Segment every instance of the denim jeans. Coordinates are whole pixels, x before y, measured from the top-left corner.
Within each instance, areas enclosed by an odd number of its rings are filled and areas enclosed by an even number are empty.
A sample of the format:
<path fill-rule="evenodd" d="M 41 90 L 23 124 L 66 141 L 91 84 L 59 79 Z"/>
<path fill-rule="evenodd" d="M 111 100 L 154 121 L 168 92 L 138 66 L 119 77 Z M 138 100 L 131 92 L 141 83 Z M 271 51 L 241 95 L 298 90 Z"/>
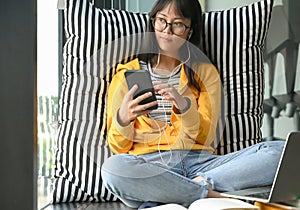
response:
<path fill-rule="evenodd" d="M 262 142 L 239 151 L 224 155 L 215 155 L 203 150 L 174 150 L 152 153 L 138 156 L 126 154 L 115 155 L 107 159 L 104 163 L 101 171 L 104 185 L 123 202 L 128 206 L 136 209 L 141 203 L 149 201 L 163 203 L 178 203 L 187 207 L 195 200 L 206 197 L 208 192 L 208 185 L 206 181 L 195 182 L 192 179 L 199 176 L 205 177 L 212 186 L 212 189 L 220 192 L 237 190 L 252 187 L 263 186 L 272 184 L 282 152 L 284 141 L 271 141 L 267 142 Z"/>

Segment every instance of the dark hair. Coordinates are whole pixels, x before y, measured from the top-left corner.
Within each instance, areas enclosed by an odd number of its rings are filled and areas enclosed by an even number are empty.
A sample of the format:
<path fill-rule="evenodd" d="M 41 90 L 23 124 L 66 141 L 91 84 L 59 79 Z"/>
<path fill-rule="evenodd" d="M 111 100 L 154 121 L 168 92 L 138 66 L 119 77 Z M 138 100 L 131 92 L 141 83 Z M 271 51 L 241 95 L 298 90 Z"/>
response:
<path fill-rule="evenodd" d="M 153 32 L 155 31 L 152 23 L 152 19 L 156 16 L 157 12 L 161 11 L 165 6 L 174 3 L 177 11 L 180 15 L 191 20 L 191 24 L 190 28 L 193 32 L 189 40 L 190 43 L 200 49 L 201 49 L 201 34 L 203 21 L 202 18 L 202 10 L 200 4 L 198 0 L 157 0 L 149 13 L 149 19 L 147 25 L 147 32 Z M 159 47 L 155 37 L 152 33 L 147 36 L 146 40 L 142 48 L 145 53 L 140 55 L 140 59 L 146 62 L 151 61 L 153 57 L 159 53 Z M 191 58 L 187 64 L 185 69 L 185 73 L 187 76 L 189 81 L 189 85 L 193 85 L 195 87 L 200 90 L 199 84 L 194 81 L 194 76 L 193 72 L 191 68 L 191 62 L 196 59 L 192 59 L 192 52 L 191 54 Z M 183 56 L 189 54 L 187 46 L 187 42 L 185 42 L 179 50 L 179 55 Z M 181 57 L 180 59 L 185 60 L 186 58 Z"/>

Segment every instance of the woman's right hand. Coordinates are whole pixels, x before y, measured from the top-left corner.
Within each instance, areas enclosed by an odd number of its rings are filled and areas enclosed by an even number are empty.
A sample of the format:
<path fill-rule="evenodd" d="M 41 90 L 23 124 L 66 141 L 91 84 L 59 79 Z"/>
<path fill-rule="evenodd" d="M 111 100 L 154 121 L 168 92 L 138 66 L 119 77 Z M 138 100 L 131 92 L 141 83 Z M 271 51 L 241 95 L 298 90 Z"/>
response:
<path fill-rule="evenodd" d="M 125 126 L 129 125 L 131 121 L 135 120 L 137 117 L 151 112 L 151 110 L 146 109 L 156 105 L 159 102 L 155 101 L 142 105 L 138 104 L 145 99 L 151 96 L 153 94 L 150 92 L 146 93 L 140 96 L 135 99 L 132 98 L 134 94 L 138 88 L 138 87 L 139 86 L 135 85 L 125 94 L 120 108 L 118 111 L 117 115 L 117 119 L 120 125 Z"/>

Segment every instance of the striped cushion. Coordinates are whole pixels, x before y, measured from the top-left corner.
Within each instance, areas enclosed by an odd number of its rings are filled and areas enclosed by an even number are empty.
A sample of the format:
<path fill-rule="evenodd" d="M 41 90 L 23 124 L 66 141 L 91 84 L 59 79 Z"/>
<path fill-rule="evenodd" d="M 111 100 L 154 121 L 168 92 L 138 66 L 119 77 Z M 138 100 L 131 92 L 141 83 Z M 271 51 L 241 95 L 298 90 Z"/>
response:
<path fill-rule="evenodd" d="M 115 71 L 115 65 L 120 62 L 125 62 L 133 58 L 139 49 L 142 37 L 138 36 L 128 39 L 117 39 L 131 34 L 142 33 L 146 27 L 147 15 L 115 10 L 97 9 L 86 0 L 66 0 L 66 8 L 64 13 L 66 41 L 63 52 L 64 60 L 63 77 L 60 102 L 60 123 L 55 155 L 54 176 L 52 202 L 95 201 L 99 202 L 117 200 L 102 184 L 100 168 L 104 160 L 112 154 L 106 143 L 106 97 L 108 85 Z M 219 69 L 224 83 L 224 120 L 220 122 L 218 133 L 219 139 L 215 141 L 219 153 L 228 153 L 252 144 L 261 139 L 260 129 L 262 116 L 262 90 L 263 86 L 262 75 L 262 48 L 267 29 L 272 4 L 272 0 L 266 0 L 244 7 L 218 12 L 210 12 L 205 14 L 204 48 L 206 52 Z M 222 142 L 217 146 L 218 141 Z M 225 130 L 220 129 L 225 126 Z"/>
<path fill-rule="evenodd" d="M 104 160 L 112 154 L 106 143 L 106 94 L 109 83 L 115 71 L 115 64 L 133 58 L 139 48 L 141 41 L 139 36 L 136 36 L 137 39 L 116 39 L 130 34 L 143 33 L 147 20 L 147 15 L 131 13 L 123 11 L 99 9 L 94 7 L 86 0 L 67 0 L 64 14 L 66 41 L 63 52 L 64 59 L 63 78 L 60 102 L 60 114 L 59 118 L 60 122 L 55 161 L 53 191 L 52 202 L 91 201 L 95 201 L 116 200 L 116 198 L 107 191 L 102 184 L 100 172 L 100 168 Z M 112 39 L 117 41 L 112 43 Z"/>
<path fill-rule="evenodd" d="M 223 85 L 224 96 L 222 118 L 219 123 L 218 138 L 214 143 L 217 148 L 218 154 L 224 154 L 241 149 L 254 144 L 261 140 L 262 136 L 260 128 L 261 128 L 263 115 L 263 96 L 264 90 L 263 53 L 264 43 L 269 25 L 273 3 L 273 0 L 264 0 L 247 6 L 223 11 L 206 13 L 204 19 L 205 19 L 203 36 L 204 40 L 204 52 L 219 69 Z"/>

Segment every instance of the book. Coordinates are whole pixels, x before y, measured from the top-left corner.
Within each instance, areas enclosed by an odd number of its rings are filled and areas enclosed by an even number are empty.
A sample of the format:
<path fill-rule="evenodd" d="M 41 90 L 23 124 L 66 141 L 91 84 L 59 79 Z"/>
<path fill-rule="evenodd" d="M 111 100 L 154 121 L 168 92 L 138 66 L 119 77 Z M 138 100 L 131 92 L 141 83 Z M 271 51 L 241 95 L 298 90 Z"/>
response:
<path fill-rule="evenodd" d="M 166 204 L 149 208 L 145 209 L 146 210 L 259 210 L 259 207 L 243 201 L 237 199 L 229 198 L 205 198 L 194 201 L 188 208 L 187 208 L 181 205 L 172 203 L 170 204 Z"/>
<path fill-rule="evenodd" d="M 254 205 L 260 207 L 260 210 L 300 210 L 300 206 L 298 205 L 294 205 L 294 202 L 293 205 L 289 205 L 280 203 L 281 204 L 277 203 L 269 203 L 255 202 Z"/>

